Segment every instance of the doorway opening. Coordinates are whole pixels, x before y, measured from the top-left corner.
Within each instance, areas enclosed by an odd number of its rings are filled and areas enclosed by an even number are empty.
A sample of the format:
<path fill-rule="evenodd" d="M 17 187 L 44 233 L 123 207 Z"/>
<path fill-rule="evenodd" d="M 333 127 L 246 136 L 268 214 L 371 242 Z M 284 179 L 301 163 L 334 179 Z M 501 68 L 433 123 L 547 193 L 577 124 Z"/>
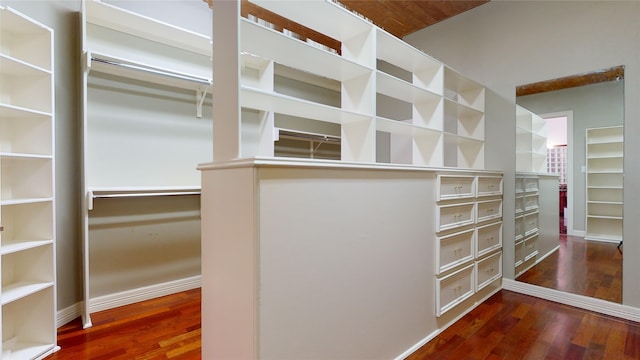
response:
<path fill-rule="evenodd" d="M 567 226 L 566 222 L 567 208 L 567 192 L 568 156 L 569 152 L 567 130 L 569 120 L 567 115 L 553 116 L 543 116 L 546 122 L 547 132 L 547 172 L 558 174 L 559 178 L 559 230 L 560 234 L 567 234 Z"/>

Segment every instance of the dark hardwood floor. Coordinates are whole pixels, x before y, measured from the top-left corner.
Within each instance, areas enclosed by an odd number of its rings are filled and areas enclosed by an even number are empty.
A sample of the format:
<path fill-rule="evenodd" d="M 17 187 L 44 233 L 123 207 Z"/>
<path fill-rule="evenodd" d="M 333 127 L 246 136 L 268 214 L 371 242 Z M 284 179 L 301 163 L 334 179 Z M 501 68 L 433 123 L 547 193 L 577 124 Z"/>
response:
<path fill-rule="evenodd" d="M 600 359 L 611 360 L 640 359 L 640 324 L 627 321 L 508 291 L 502 290 L 490 298 L 410 356 L 406 360 L 433 359 L 505 359 L 509 360 L 526 359 Z M 58 340 L 61 350 L 45 359 L 86 360 L 201 359 L 200 306 L 202 293 L 197 289 L 92 314 L 93 327 L 83 330 L 80 318 L 60 328 Z M 330 360 L 352 360 L 348 359 L 325 359 Z"/>
<path fill-rule="evenodd" d="M 592 297 L 618 303 L 622 303 L 622 263 L 623 247 L 618 249 L 618 244 L 594 241 L 587 241 L 580 237 L 561 235 L 559 241 L 560 245 L 559 250 L 549 256 L 517 278 L 520 281 L 549 288 Z"/>
<path fill-rule="evenodd" d="M 502 290 L 480 305 L 434 339 L 409 356 L 406 360 L 443 359 L 485 359 L 489 360 L 502 359 L 508 360 L 529 359 L 594 359 L 615 360 L 640 359 L 640 324 L 611 317 L 524 295 Z"/>
<path fill-rule="evenodd" d="M 173 359 L 177 360 L 200 359 L 201 339 L 201 318 L 200 314 L 201 292 L 199 288 L 167 296 L 91 314 L 93 327 L 84 330 L 79 318 L 63 326 L 58 329 L 58 344 L 62 349 L 49 356 L 46 360 L 116 360 Z"/>

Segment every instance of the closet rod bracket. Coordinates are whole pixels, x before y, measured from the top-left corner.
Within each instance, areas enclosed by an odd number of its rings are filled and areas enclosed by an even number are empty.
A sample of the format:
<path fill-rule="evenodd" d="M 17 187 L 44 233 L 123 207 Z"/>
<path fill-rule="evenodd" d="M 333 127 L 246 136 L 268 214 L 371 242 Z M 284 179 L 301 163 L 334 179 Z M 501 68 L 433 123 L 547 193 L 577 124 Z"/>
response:
<path fill-rule="evenodd" d="M 207 94 L 208 88 L 204 88 L 204 91 L 202 88 L 196 90 L 196 114 L 197 118 L 202 118 L 202 110 L 203 104 Z"/>

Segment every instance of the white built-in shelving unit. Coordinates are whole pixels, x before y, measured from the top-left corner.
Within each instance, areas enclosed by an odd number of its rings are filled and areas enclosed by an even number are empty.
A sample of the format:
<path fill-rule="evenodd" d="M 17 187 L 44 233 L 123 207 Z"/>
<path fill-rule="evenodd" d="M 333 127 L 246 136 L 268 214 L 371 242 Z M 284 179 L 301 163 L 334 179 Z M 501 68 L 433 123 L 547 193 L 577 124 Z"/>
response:
<path fill-rule="evenodd" d="M 322 216 L 333 207 L 361 213 L 368 205 L 357 199 L 359 195 L 379 200 L 391 194 L 394 201 L 404 202 L 419 193 L 420 211 L 401 205 L 394 213 L 402 220 L 418 215 L 410 222 L 422 228 L 416 232 L 409 228 L 402 239 L 419 239 L 429 279 L 417 274 L 419 284 L 428 284 L 419 303 L 423 318 L 441 328 L 500 288 L 502 245 L 502 173 L 485 170 L 485 88 L 333 1 L 285 1 L 251 0 L 256 5 L 340 42 L 339 50 L 304 41 L 287 29 L 281 31 L 256 17 L 242 18 L 239 2 L 213 1 L 213 105 L 215 117 L 230 121 L 214 121 L 212 162 L 200 165 L 203 180 L 202 215 L 202 278 L 223 273 L 230 281 L 212 281 L 203 285 L 203 324 L 209 324 L 203 335 L 203 357 L 257 357 L 290 354 L 291 334 L 268 338 L 273 325 L 280 324 L 290 314 L 285 303 L 272 285 L 289 277 L 269 271 L 268 257 L 292 246 L 304 248 L 313 243 L 325 244 L 325 231 L 341 230 L 331 238 L 342 244 L 339 257 L 353 261 L 372 261 L 368 254 L 352 250 L 351 231 L 364 229 L 356 222 L 339 216 Z M 309 134 L 316 142 L 326 136 L 340 143 L 340 155 L 333 160 L 295 159 L 280 153 L 274 141 L 290 131 Z M 293 268 L 318 274 L 317 280 L 326 283 L 335 269 L 342 277 L 352 270 L 324 262 L 322 274 L 302 257 L 289 256 Z M 387 231 L 397 235 L 398 221 L 374 222 L 365 236 L 367 242 L 382 240 L 394 252 L 398 243 L 387 240 Z M 331 318 L 333 310 L 323 307 L 321 298 L 298 302 L 298 319 L 308 315 Z M 282 91 L 282 74 L 294 74 L 295 81 L 320 88 L 313 94 Z M 303 201 L 299 194 L 319 196 L 327 185 L 335 193 L 334 183 L 351 195 Z M 332 337 L 353 321 L 342 316 L 328 322 L 323 332 Z M 416 175 L 422 192 L 400 194 L 401 185 Z M 321 358 L 329 356 L 313 344 L 317 351 L 295 339 L 296 347 Z M 330 89 L 338 100 L 315 96 Z M 282 125 L 282 118 L 295 119 L 295 129 Z M 352 352 L 356 340 L 342 358 L 364 357 Z M 305 330 L 295 332 L 306 339 L 316 337 Z M 309 212 L 298 211 L 300 204 L 309 204 Z M 344 184 L 358 188 L 356 197 L 351 197 L 352 190 Z M 241 227 L 229 219 L 246 219 Z M 277 196 L 271 191 L 285 185 Z M 223 334 L 234 341 L 220 341 Z M 236 324 L 229 330 L 230 318 Z M 293 222 L 290 211 L 297 214 Z M 365 221 L 377 218 L 366 216 Z"/>
<path fill-rule="evenodd" d="M 98 199 L 117 199 L 121 202 L 148 197 L 165 198 L 186 195 L 200 195 L 200 175 L 196 168 L 197 163 L 210 159 L 211 150 L 211 117 L 210 102 L 212 74 L 211 37 L 131 11 L 108 2 L 96 0 L 82 1 L 82 46 L 83 136 L 83 166 L 84 292 L 83 318 L 85 327 L 91 326 L 90 314 L 92 306 L 90 252 L 90 218 Z"/>
<path fill-rule="evenodd" d="M 586 129 L 586 200 L 586 233 L 585 238 L 591 240 L 610 241 L 617 242 L 622 241 L 623 217 L 623 126 L 614 126 L 612 127 L 592 128 Z"/>
<path fill-rule="evenodd" d="M 299 40 L 288 31 L 277 31 L 255 18 L 240 19 L 241 82 L 239 94 L 243 117 L 239 149 L 231 155 L 217 155 L 223 157 L 274 157 L 274 139 L 278 139 L 278 130 L 274 123 L 274 116 L 291 116 L 332 127 L 340 126 L 340 161 L 407 164 L 425 166 L 482 169 L 484 165 L 484 87 L 457 72 L 337 4 L 323 1 L 298 3 L 271 1 L 254 1 L 258 5 L 335 39 L 341 42 L 341 53 Z M 340 105 L 335 106 L 274 91 L 274 70 L 276 66 L 290 68 L 303 73 L 314 84 L 329 79 L 339 84 Z M 215 142 L 230 142 L 222 137 Z M 337 135 L 320 131 L 319 135 Z M 331 18 L 332 22 L 321 20 Z"/>
<path fill-rule="evenodd" d="M 2 344 L 0 359 L 40 359 L 57 350 L 56 339 L 55 245 L 54 144 L 54 109 L 53 30 L 9 8 L 0 7 L 0 196 L 1 233 L 0 256 L 2 277 L 0 296 L 2 309 L 1 322 Z"/>
<path fill-rule="evenodd" d="M 520 172 L 547 173 L 547 127 L 545 119 L 519 105 L 516 105 L 516 171 Z"/>

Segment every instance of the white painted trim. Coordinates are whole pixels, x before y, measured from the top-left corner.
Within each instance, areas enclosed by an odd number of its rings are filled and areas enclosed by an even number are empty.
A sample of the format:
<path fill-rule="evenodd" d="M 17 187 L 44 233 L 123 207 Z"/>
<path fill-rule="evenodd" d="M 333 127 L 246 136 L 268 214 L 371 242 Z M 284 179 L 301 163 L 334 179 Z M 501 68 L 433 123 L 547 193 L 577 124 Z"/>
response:
<path fill-rule="evenodd" d="M 545 288 L 525 283 L 503 278 L 502 285 L 503 289 L 567 305 L 632 321 L 640 322 L 640 309 L 603 300 L 580 295 L 572 294 L 558 290 Z"/>
<path fill-rule="evenodd" d="M 148 286 L 144 287 L 98 297 L 91 299 L 89 305 L 89 309 L 90 313 L 96 312 L 151 299 L 179 292 L 201 287 L 201 275 Z"/>
<path fill-rule="evenodd" d="M 559 250 L 560 246 L 561 245 L 559 245 L 555 247 L 550 251 L 544 255 L 540 257 L 537 258 L 535 263 L 536 265 L 555 252 Z"/>
<path fill-rule="evenodd" d="M 458 316 L 442 327 L 433 332 L 423 339 L 411 347 L 394 359 L 396 360 L 402 360 L 409 356 L 434 338 L 456 322 L 473 310 L 478 306 L 502 289 L 500 286 L 493 291 L 470 307 Z"/>
<path fill-rule="evenodd" d="M 37 360 L 42 360 L 44 359 L 50 355 L 60 350 L 60 346 L 58 346 L 56 345 L 39 356 L 34 359 Z"/>
<path fill-rule="evenodd" d="M 57 311 L 56 322 L 56 327 L 60 327 L 72 321 L 77 318 L 82 316 L 82 310 L 83 302 L 78 302 L 64 309 Z"/>
<path fill-rule="evenodd" d="M 584 238 L 586 234 L 586 231 L 580 230 L 569 230 L 568 226 L 567 228 L 567 234 L 571 236 L 582 237 Z"/>

